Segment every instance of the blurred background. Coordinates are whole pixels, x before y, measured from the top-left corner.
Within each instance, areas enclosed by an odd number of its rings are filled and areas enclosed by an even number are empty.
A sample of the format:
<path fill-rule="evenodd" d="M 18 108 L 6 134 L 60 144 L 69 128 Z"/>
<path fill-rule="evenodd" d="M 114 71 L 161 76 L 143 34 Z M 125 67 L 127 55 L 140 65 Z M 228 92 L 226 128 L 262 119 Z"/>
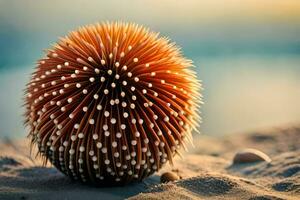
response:
<path fill-rule="evenodd" d="M 51 0 L 46 1 L 26 0 L 0 0 L 0 137 L 24 137 L 27 133 L 23 126 L 23 116 L 22 99 L 23 91 L 37 60 L 43 56 L 43 49 L 49 48 L 59 37 L 82 25 L 109 20 L 118 20 L 134 22 L 145 25 L 164 36 L 168 36 L 174 41 L 181 46 L 185 56 L 193 60 L 199 77 L 203 81 L 204 89 L 204 104 L 201 110 L 203 118 L 201 133 L 215 135 L 236 133 L 253 130 L 260 128 L 300 122 L 300 2 L 296 0 L 213 0 L 206 1 L 196 0 L 187 0 L 183 1 L 175 0 L 130 0 L 126 1 L 118 0 L 107 1 L 91 0 Z"/>

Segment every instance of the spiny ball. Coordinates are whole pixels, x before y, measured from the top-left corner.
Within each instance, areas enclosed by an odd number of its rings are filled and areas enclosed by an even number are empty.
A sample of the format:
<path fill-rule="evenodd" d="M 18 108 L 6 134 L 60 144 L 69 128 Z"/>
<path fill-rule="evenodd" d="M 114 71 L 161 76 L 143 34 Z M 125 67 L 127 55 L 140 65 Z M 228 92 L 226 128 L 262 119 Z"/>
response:
<path fill-rule="evenodd" d="M 26 108 L 26 123 L 30 129 L 29 135 L 32 145 L 38 146 L 38 154 L 51 163 L 62 172 L 73 179 L 96 184 L 108 185 L 125 184 L 135 180 L 141 180 L 158 170 L 168 161 L 172 164 L 172 159 L 175 155 L 180 153 L 180 147 L 185 147 L 187 141 L 191 141 L 191 131 L 197 128 L 200 119 L 198 109 L 201 102 L 201 97 L 199 92 L 200 84 L 194 71 L 190 69 L 192 62 L 183 57 L 178 47 L 167 39 L 141 26 L 131 23 L 114 22 L 91 25 L 82 27 L 61 39 L 50 49 L 46 50 L 46 56 L 39 61 L 26 90 L 25 104 Z"/>

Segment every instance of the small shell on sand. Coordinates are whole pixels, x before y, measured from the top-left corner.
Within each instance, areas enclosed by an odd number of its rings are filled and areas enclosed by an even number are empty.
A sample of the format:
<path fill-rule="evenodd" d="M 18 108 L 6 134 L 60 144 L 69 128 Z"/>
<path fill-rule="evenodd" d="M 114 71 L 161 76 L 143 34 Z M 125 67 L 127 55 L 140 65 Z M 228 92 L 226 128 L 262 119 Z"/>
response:
<path fill-rule="evenodd" d="M 233 164 L 251 163 L 255 162 L 259 162 L 263 161 L 267 162 L 271 162 L 271 160 L 269 156 L 262 152 L 258 150 L 254 149 L 245 149 L 241 151 L 236 153 L 233 159 Z"/>
<path fill-rule="evenodd" d="M 172 182 L 180 179 L 179 176 L 174 173 L 170 172 L 166 172 L 162 174 L 160 180 L 161 184 L 162 183 Z"/>

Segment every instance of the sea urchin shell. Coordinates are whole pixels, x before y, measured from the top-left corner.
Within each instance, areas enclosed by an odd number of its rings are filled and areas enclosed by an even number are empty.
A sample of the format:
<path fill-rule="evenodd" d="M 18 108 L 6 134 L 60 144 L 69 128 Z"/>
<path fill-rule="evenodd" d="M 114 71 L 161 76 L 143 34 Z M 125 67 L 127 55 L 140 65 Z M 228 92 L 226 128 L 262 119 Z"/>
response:
<path fill-rule="evenodd" d="M 179 153 L 178 148 L 185 145 L 186 140 L 191 140 L 191 131 L 197 127 L 199 120 L 198 108 L 200 103 L 200 96 L 199 92 L 200 84 L 194 72 L 190 69 L 191 61 L 184 58 L 178 48 L 166 38 L 158 37 L 157 33 L 151 32 L 144 27 L 129 23 L 105 23 L 83 27 L 72 32 L 47 51 L 46 58 L 39 60 L 38 65 L 26 90 L 26 123 L 30 128 L 29 138 L 33 144 L 37 144 L 40 155 L 51 162 L 55 167 L 73 179 L 99 184 L 123 184 L 136 180 L 141 180 L 158 170 L 168 161 L 172 163 L 172 157 Z"/>

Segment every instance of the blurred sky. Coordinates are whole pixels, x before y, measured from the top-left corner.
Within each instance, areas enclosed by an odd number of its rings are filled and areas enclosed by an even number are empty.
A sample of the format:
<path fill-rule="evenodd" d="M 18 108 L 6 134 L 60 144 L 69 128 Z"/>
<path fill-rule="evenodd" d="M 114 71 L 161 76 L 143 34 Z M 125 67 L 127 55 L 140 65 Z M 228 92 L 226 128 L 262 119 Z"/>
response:
<path fill-rule="evenodd" d="M 300 2 L 296 0 L 211 0 L 207 1 L 199 0 L 188 0 L 184 1 L 176 0 L 130 0 L 126 1 L 122 0 L 103 1 L 97 0 L 50 0 L 46 1 L 26 0 L 0 0 L 0 52 L 1 68 L 8 66 L 30 64 L 42 55 L 40 50 L 48 47 L 51 42 L 55 42 L 59 36 L 62 36 L 81 25 L 107 20 L 119 20 L 137 22 L 145 25 L 168 36 L 182 46 L 186 54 L 191 55 L 203 56 L 227 53 L 282 53 L 300 53 Z"/>
<path fill-rule="evenodd" d="M 0 0 L 0 88 L 1 92 L 0 107 L 0 136 L 26 135 L 22 125 L 22 116 L 21 101 L 22 92 L 37 59 L 44 55 L 42 50 L 47 48 L 60 37 L 82 25 L 109 20 L 117 20 L 134 22 L 145 25 L 171 39 L 181 46 L 185 56 L 194 60 L 199 78 L 203 79 L 205 104 L 202 109 L 204 120 L 201 131 L 208 134 L 221 134 L 237 132 L 262 127 L 294 122 L 300 122 L 300 29 L 300 1 L 296 0 L 188 0 L 118 0 L 107 1 L 91 0 L 68 0 L 64 1 L 54 0 L 43 1 L 29 0 Z"/>

